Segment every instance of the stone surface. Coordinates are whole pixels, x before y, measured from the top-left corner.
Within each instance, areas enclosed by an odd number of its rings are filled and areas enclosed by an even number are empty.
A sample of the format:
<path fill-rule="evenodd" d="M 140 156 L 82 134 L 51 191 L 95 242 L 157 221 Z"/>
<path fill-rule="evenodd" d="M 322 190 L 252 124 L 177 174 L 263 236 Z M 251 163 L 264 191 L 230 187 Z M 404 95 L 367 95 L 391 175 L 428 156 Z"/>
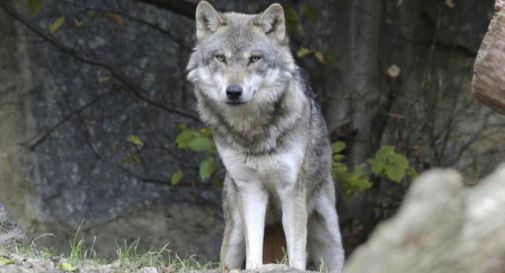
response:
<path fill-rule="evenodd" d="M 252 270 L 230 270 L 229 273 L 283 273 L 301 273 L 305 272 L 309 273 L 315 271 L 306 271 L 295 269 L 285 265 L 275 264 L 266 264 L 260 268 Z M 216 273 L 221 272 L 217 269 L 213 269 L 215 270 L 197 271 L 191 271 L 191 273 Z"/>
<path fill-rule="evenodd" d="M 0 182 L 0 200 L 15 216 L 25 231 L 36 236 L 51 232 L 55 237 L 44 237 L 35 242 L 41 246 L 52 246 L 58 250 L 68 250 L 68 244 L 83 221 L 81 232 L 89 241 L 96 235 L 98 239 L 96 247 L 106 256 L 111 256 L 111 241 L 132 241 L 140 236 L 142 248 L 147 249 L 155 242 L 160 245 L 169 242 L 174 251 L 202 255 L 217 259 L 222 218 L 219 189 L 200 183 L 197 175 L 199 158 L 192 153 L 175 149 L 176 122 L 185 122 L 194 127 L 202 126 L 192 118 L 184 118 L 139 98 L 101 66 L 92 65 L 59 50 L 19 24 L 0 9 Z M 419 130 L 430 117 L 419 114 L 419 109 L 430 108 L 426 94 L 427 90 L 440 90 L 437 96 L 446 99 L 434 112 L 436 117 L 446 117 L 457 94 L 468 94 L 473 58 L 488 21 L 487 13 L 492 5 L 492 0 L 455 1 L 455 8 L 446 8 L 444 1 L 408 1 L 386 0 L 381 38 L 381 59 L 376 61 L 386 69 L 394 63 L 402 70 L 402 99 L 398 100 L 392 116 L 400 115 L 389 123 L 390 133 L 386 141 L 394 144 L 403 136 L 412 138 L 401 143 L 413 144 L 420 164 L 432 164 L 432 154 L 439 156 L 442 163 L 470 171 L 467 165 L 484 172 L 490 164 L 468 164 L 468 158 L 475 159 L 474 153 L 456 158 L 458 145 L 434 145 L 444 150 L 416 149 L 433 144 L 423 137 L 432 135 Z M 141 96 L 169 107 L 177 107 L 195 115 L 190 86 L 184 81 L 186 60 L 193 45 L 194 20 L 132 1 L 68 1 L 46 0 L 40 14 L 32 16 L 27 12 L 24 1 L 14 1 L 28 21 L 47 33 L 50 24 L 61 16 L 66 16 L 65 24 L 50 37 L 79 52 L 85 59 L 101 62 L 117 69 L 142 88 Z M 319 1 L 306 1 L 317 7 L 321 22 L 305 24 L 305 44 L 293 38 L 294 51 L 301 46 L 323 52 L 328 62 L 324 66 L 309 56 L 299 61 L 311 71 L 314 90 L 321 94 L 337 91 L 344 101 L 355 104 L 362 100 L 351 95 L 356 91 L 333 83 L 345 69 L 348 35 L 350 19 L 345 14 L 355 1 Z M 480 127 L 475 121 L 482 120 L 483 114 L 468 106 L 467 101 L 457 100 L 457 111 L 465 112 L 454 123 L 451 139 L 462 136 L 472 136 Z M 212 3 L 225 9 L 255 12 L 268 5 L 271 1 L 239 1 L 217 0 Z M 178 169 L 185 169 L 185 175 L 180 187 L 169 187 L 170 176 Z M 145 144 L 141 148 L 127 139 L 131 135 L 138 136 Z M 494 145 L 501 139 L 490 136 L 487 140 Z M 444 129 L 447 123 L 442 119 L 435 124 Z M 403 116 L 402 105 L 413 111 Z M 492 155 L 500 158 L 500 153 L 493 153 L 488 160 L 493 163 Z M 321 72 L 321 67 L 329 68 L 328 73 Z M 461 121 L 466 127 L 456 125 Z M 283 1 L 288 4 L 298 1 Z"/>
<path fill-rule="evenodd" d="M 505 69 L 502 67 L 505 62 L 505 55 L 503 51 L 505 47 L 505 32 L 502 27 L 505 23 L 505 11 L 502 10 L 496 13 L 490 23 L 488 31 L 485 36 L 477 56 L 474 66 L 474 71 L 472 83 L 472 92 L 476 98 L 483 103 L 494 109 L 502 114 L 505 114 Z M 501 9 L 500 5 L 504 4 L 497 2 L 496 10 Z"/>
<path fill-rule="evenodd" d="M 39 258 L 34 258 L 21 255 L 12 255 L 7 258 L 13 263 L 8 265 L 0 265 L 0 272 L 5 273 L 38 273 L 42 272 L 47 273 L 60 273 L 69 272 L 60 269 L 61 263 L 68 263 L 66 259 L 60 260 L 51 260 Z M 138 269 L 121 267 L 111 264 L 97 264 L 90 261 L 83 261 L 76 266 L 78 270 L 75 272 L 86 273 L 114 273 L 118 272 L 127 273 L 219 273 L 224 272 L 218 268 L 210 270 L 202 270 L 182 269 L 175 271 L 169 267 L 159 268 L 151 266 L 139 268 Z M 254 270 L 232 270 L 226 272 L 233 273 L 314 273 L 314 271 L 304 271 L 291 268 L 285 265 L 269 264 Z"/>
<path fill-rule="evenodd" d="M 392 219 L 379 226 L 368 242 L 358 249 L 346 264 L 344 272 L 349 273 L 411 272 L 415 273 L 471 272 L 502 272 L 505 265 L 505 216 L 505 165 L 501 165 L 495 172 L 484 179 L 476 187 L 464 188 L 461 177 L 457 172 L 450 170 L 434 170 L 421 175 L 412 186 L 398 214 Z"/>
<path fill-rule="evenodd" d="M 20 228 L 4 206 L 0 203 L 0 256 L 4 252 L 12 251 L 18 246 L 22 246 L 26 239 L 25 235 L 21 228 Z"/>

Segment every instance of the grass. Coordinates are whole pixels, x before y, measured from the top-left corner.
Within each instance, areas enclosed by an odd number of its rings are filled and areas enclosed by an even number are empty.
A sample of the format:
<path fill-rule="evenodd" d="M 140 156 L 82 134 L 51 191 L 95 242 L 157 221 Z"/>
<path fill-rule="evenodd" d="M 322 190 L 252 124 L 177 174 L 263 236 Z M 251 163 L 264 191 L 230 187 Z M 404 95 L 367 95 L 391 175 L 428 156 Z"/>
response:
<path fill-rule="evenodd" d="M 54 260 L 56 259 L 60 260 L 60 266 L 81 267 L 91 265 L 98 267 L 103 266 L 110 262 L 112 266 L 117 267 L 124 272 L 136 272 L 139 268 L 146 267 L 169 268 L 171 272 L 176 272 L 188 270 L 204 270 L 219 267 L 219 264 L 210 262 L 203 263 L 195 256 L 183 258 L 173 254 L 168 248 L 168 244 L 156 250 L 151 249 L 145 252 L 139 251 L 139 238 L 130 243 L 124 241 L 121 245 L 116 243 L 116 259 L 113 261 L 106 261 L 98 259 L 95 249 L 96 236 L 90 245 L 85 243 L 86 240 L 80 235 L 80 226 L 74 237 L 70 242 L 70 251 L 68 255 L 56 255 L 52 250 L 45 248 L 40 249 L 35 245 L 35 238 L 30 245 L 16 247 L 16 254 L 44 261 Z"/>
<path fill-rule="evenodd" d="M 93 237 L 92 245 L 88 249 L 85 245 L 85 240 L 79 235 L 81 227 L 80 224 L 73 239 L 70 243 L 70 250 L 69 259 L 70 263 L 75 264 L 85 261 L 92 261 L 98 264 L 100 263 L 96 255 L 95 247 L 96 237 Z"/>
<path fill-rule="evenodd" d="M 143 267 L 155 267 L 160 268 L 164 267 L 169 268 L 174 272 L 186 270 L 204 270 L 219 267 L 219 264 L 210 262 L 204 263 L 198 260 L 196 256 L 193 256 L 182 258 L 177 255 L 171 255 L 172 253 L 168 248 L 168 244 L 164 245 L 160 250 L 150 250 L 144 253 L 139 253 L 138 249 L 139 239 L 138 239 L 129 244 L 125 243 L 121 246 L 117 246 L 116 252 L 120 266 L 125 269 L 137 269 Z"/>
<path fill-rule="evenodd" d="M 167 249 L 168 245 L 164 245 L 160 250 L 150 250 L 144 253 L 140 253 L 138 250 L 139 239 L 137 239 L 129 244 L 125 240 L 123 246 L 116 245 L 117 260 L 122 268 L 129 269 L 144 267 L 149 266 L 160 267 L 164 267 L 164 262 L 170 253 L 171 252 Z"/>

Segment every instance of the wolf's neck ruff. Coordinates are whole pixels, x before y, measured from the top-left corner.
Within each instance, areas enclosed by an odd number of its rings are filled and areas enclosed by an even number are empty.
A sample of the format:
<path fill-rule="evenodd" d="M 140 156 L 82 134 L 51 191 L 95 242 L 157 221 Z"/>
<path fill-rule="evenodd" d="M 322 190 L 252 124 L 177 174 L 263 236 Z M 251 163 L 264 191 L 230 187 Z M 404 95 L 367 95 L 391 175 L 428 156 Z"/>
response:
<path fill-rule="evenodd" d="M 274 103 L 263 105 L 254 103 L 238 106 L 227 106 L 219 105 L 214 101 L 202 98 L 198 100 L 198 106 L 200 115 L 204 122 L 214 130 L 218 140 L 227 145 L 231 145 L 247 154 L 262 154 L 274 152 L 278 148 L 282 147 L 283 138 L 300 123 L 307 122 L 307 119 L 310 115 L 309 102 L 303 94 L 301 87 L 294 84 L 290 83 Z M 204 92 L 197 90 L 197 96 L 205 96 Z M 298 77 L 297 73 L 294 77 Z M 298 82 L 293 79 L 293 82 Z"/>

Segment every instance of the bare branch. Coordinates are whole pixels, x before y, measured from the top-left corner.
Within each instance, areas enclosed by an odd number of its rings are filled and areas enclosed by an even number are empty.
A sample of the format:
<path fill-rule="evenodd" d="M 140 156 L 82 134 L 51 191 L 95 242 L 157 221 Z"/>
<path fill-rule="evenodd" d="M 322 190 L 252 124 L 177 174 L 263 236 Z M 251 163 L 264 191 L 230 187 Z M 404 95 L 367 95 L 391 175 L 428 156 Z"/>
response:
<path fill-rule="evenodd" d="M 34 150 L 42 143 L 55 131 L 62 125 L 67 121 L 76 115 L 95 104 L 103 98 L 109 96 L 114 91 L 110 91 L 110 92 L 105 93 L 98 96 L 93 99 L 87 103 L 65 115 L 63 118 L 50 128 L 30 141 L 28 148 L 33 151 Z"/>
<path fill-rule="evenodd" d="M 113 77 L 126 86 L 130 93 L 131 93 L 137 98 L 151 105 L 164 110 L 168 112 L 177 114 L 181 116 L 195 120 L 199 120 L 198 117 L 193 114 L 180 109 L 173 108 L 150 98 L 144 95 L 146 91 L 130 79 L 121 71 L 117 68 L 99 61 L 91 59 L 81 55 L 73 49 L 56 40 L 44 31 L 36 26 L 29 23 L 26 19 L 21 17 L 15 10 L 14 8 L 2 1 L 0 1 L 0 7 L 8 14 L 33 32 L 40 36 L 47 42 L 57 48 L 62 52 L 81 62 L 91 65 L 103 68 L 111 73 Z"/>
<path fill-rule="evenodd" d="M 186 45 L 183 40 L 176 36 L 168 30 L 163 28 L 156 24 L 128 14 L 123 13 L 116 10 L 100 8 L 86 6 L 69 0 L 64 0 L 64 2 L 74 6 L 82 8 L 87 11 L 91 11 L 105 14 L 110 13 L 114 13 L 134 22 L 145 25 L 151 28 L 168 37 L 172 40 L 177 43 L 178 46 L 183 48 L 187 50 L 192 50 L 191 46 Z"/>

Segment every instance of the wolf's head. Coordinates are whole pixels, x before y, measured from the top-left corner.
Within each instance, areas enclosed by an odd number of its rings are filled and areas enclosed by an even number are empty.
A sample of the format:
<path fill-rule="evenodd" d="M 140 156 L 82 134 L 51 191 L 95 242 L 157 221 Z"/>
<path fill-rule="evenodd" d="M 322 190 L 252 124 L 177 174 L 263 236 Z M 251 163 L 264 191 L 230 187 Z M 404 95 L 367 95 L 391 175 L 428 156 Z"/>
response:
<path fill-rule="evenodd" d="M 217 11 L 207 1 L 203 1 L 198 4 L 196 12 L 196 28 L 197 44 L 188 64 L 188 79 L 196 86 L 197 94 L 211 100 L 219 107 L 242 107 L 242 105 L 255 105 L 268 104 L 277 100 L 287 88 L 296 70 L 293 58 L 289 49 L 283 9 L 280 4 L 273 4 L 260 14 L 221 13 Z"/>

